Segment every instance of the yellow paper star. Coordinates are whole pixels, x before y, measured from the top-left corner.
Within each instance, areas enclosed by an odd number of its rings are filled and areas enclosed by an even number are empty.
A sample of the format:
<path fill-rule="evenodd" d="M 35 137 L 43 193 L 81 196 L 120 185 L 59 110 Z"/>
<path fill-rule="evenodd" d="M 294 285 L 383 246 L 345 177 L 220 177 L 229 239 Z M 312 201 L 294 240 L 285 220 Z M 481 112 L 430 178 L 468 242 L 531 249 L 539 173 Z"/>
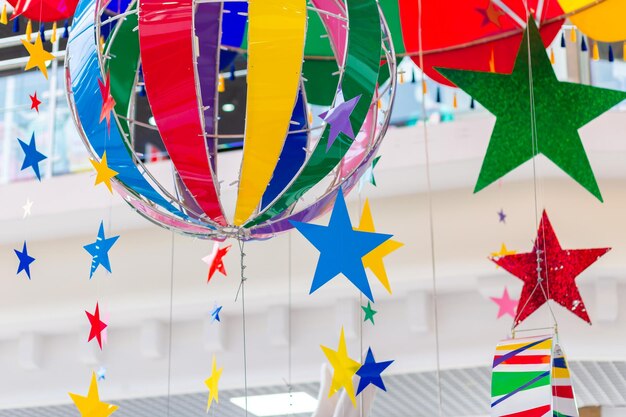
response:
<path fill-rule="evenodd" d="M 364 268 L 369 268 L 374 274 L 387 291 L 391 294 L 392 292 L 384 263 L 383 258 L 398 249 L 404 245 L 403 243 L 389 239 L 363 257 L 362 261 Z M 364 205 L 359 227 L 354 229 L 359 231 L 376 233 L 376 231 L 368 199 L 366 200 Z"/>
<path fill-rule="evenodd" d="M 338 349 L 335 351 L 322 345 L 321 348 L 333 368 L 333 373 L 329 395 L 330 398 L 342 388 L 345 389 L 355 408 L 356 408 L 356 401 L 353 380 L 354 376 L 361 366 L 359 362 L 353 360 L 348 356 L 343 326 L 342 326 Z"/>
<path fill-rule="evenodd" d="M 91 382 L 87 397 L 71 393 L 69 395 L 75 404 L 82 417 L 107 417 L 114 413 L 119 408 L 117 406 L 101 402 L 99 398 L 96 374 L 95 371 L 92 375 Z"/>
<path fill-rule="evenodd" d="M 217 370 L 215 354 L 212 360 L 212 372 L 210 377 L 205 380 L 205 384 L 209 391 L 209 393 L 206 412 L 208 412 L 214 399 L 216 403 L 219 403 L 218 390 L 218 385 L 223 369 L 222 367 Z"/>
<path fill-rule="evenodd" d="M 89 159 L 91 163 L 97 174 L 94 186 L 96 186 L 101 183 L 103 183 L 107 186 L 108 190 L 112 193 L 111 179 L 119 173 L 108 167 L 106 151 L 102 155 L 101 161 L 99 162 L 93 159 Z"/>
<path fill-rule="evenodd" d="M 507 249 L 506 245 L 503 242 L 502 244 L 499 252 L 492 252 L 490 257 L 497 258 L 505 256 L 512 255 L 516 254 L 516 251 Z"/>
<path fill-rule="evenodd" d="M 47 80 L 48 76 L 46 65 L 46 61 L 54 60 L 54 55 L 47 51 L 43 48 L 43 44 L 40 36 L 37 37 L 33 45 L 29 41 L 22 39 L 21 41 L 24 46 L 29 54 L 30 55 L 26 65 L 25 70 L 26 71 L 35 67 L 38 67 Z"/>

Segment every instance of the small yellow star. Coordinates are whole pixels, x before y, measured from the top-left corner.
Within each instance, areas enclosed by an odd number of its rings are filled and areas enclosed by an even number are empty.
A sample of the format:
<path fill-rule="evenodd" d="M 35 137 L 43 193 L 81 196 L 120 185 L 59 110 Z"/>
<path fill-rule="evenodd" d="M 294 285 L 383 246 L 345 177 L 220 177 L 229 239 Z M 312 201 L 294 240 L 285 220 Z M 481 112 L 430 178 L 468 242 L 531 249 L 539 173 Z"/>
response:
<path fill-rule="evenodd" d="M 93 372 L 91 382 L 87 397 L 71 393 L 69 395 L 75 404 L 82 417 L 108 417 L 118 409 L 118 406 L 105 403 L 100 401 L 98 391 L 96 373 Z"/>
<path fill-rule="evenodd" d="M 46 61 L 54 60 L 54 55 L 43 48 L 43 44 L 40 36 L 37 37 L 33 45 L 26 40 L 22 39 L 21 41 L 24 46 L 29 54 L 29 58 L 26 65 L 25 70 L 26 71 L 35 67 L 38 67 L 47 80 L 48 76 L 46 65 Z"/>
<path fill-rule="evenodd" d="M 96 186 L 101 183 L 103 183 L 107 186 L 108 190 L 112 193 L 111 179 L 119 173 L 108 167 L 106 152 L 106 150 L 102 156 L 100 163 L 94 159 L 90 159 L 91 164 L 97 173 L 96 179 L 94 185 Z"/>
<path fill-rule="evenodd" d="M 355 408 L 356 408 L 356 402 L 353 377 L 362 365 L 358 362 L 353 360 L 348 356 L 343 326 L 341 332 L 338 349 L 335 351 L 322 345 L 321 348 L 333 368 L 333 373 L 329 395 L 330 398 L 342 388 L 345 389 Z"/>
<path fill-rule="evenodd" d="M 403 246 L 403 243 L 389 239 L 364 256 L 363 255 L 362 261 L 364 268 L 369 268 L 388 292 L 392 293 L 383 258 Z M 364 205 L 359 227 L 354 229 L 358 231 L 369 232 L 375 233 L 376 231 L 368 199 L 366 200 Z"/>
<path fill-rule="evenodd" d="M 506 256 L 511 255 L 515 255 L 517 251 L 507 249 L 506 245 L 503 242 L 502 244 L 499 252 L 493 252 L 491 253 L 491 257 L 497 259 Z M 499 268 L 499 266 L 496 267 Z"/>
<path fill-rule="evenodd" d="M 223 369 L 222 367 L 217 370 L 215 354 L 212 360 L 212 372 L 209 378 L 205 380 L 205 384 L 209 391 L 209 393 L 206 412 L 208 412 L 214 399 L 216 403 L 219 403 L 219 399 L 218 394 L 219 394 L 218 385 Z"/>

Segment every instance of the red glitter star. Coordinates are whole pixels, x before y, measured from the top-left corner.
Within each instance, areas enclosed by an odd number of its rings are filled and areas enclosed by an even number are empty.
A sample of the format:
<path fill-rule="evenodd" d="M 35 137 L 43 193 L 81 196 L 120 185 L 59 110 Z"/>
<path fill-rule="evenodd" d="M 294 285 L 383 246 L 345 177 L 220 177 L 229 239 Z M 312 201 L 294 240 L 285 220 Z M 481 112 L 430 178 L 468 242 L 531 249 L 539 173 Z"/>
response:
<path fill-rule="evenodd" d="M 209 270 L 207 282 L 209 282 L 216 271 L 218 271 L 224 275 L 227 275 L 223 261 L 224 256 L 228 253 L 232 245 L 220 248 L 218 243 L 215 243 L 212 252 L 201 260 L 209 265 Z"/>
<path fill-rule="evenodd" d="M 107 324 L 100 320 L 99 306 L 97 302 L 96 306 L 95 311 L 92 315 L 89 311 L 85 311 L 91 326 L 88 342 L 96 338 L 99 345 L 100 349 L 102 349 L 102 333 L 107 326 Z"/>
<path fill-rule="evenodd" d="M 29 95 L 31 102 L 31 110 L 34 109 L 39 113 L 39 105 L 43 104 L 42 103 L 38 98 L 37 96 L 37 92 L 35 92 L 34 95 Z"/>
<path fill-rule="evenodd" d="M 100 123 L 106 118 L 107 126 L 110 130 L 110 125 L 111 113 L 114 109 L 116 103 L 110 92 L 110 79 L 109 72 L 107 72 L 104 82 L 98 78 L 99 87 L 103 103 L 100 115 Z"/>
<path fill-rule="evenodd" d="M 495 263 L 520 279 L 524 282 L 514 326 L 518 325 L 550 299 L 555 301 L 591 325 L 591 322 L 575 281 L 576 277 L 612 248 L 582 249 L 568 250 L 562 248 L 544 210 L 532 252 L 505 256 L 491 259 Z"/>

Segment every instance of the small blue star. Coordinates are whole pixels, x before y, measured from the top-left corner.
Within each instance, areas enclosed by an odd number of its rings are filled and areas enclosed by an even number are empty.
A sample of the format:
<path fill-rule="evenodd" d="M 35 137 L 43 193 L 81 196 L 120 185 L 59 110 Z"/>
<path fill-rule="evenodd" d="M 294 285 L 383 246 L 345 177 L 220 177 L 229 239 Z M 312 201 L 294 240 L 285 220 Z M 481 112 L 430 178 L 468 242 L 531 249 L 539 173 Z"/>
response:
<path fill-rule="evenodd" d="M 108 272 L 112 272 L 108 255 L 108 252 L 120 236 L 116 236 L 111 238 L 105 238 L 103 222 L 101 221 L 98 234 L 95 242 L 84 246 L 84 248 L 92 257 L 92 261 L 90 273 L 90 280 L 93 276 L 93 275 L 99 266 L 102 265 Z"/>
<path fill-rule="evenodd" d="M 392 237 L 392 235 L 357 231 L 353 229 L 349 216 L 342 190 L 340 189 L 337 196 L 329 224 L 324 226 L 298 222 L 292 222 L 295 228 L 314 246 L 321 252 L 310 291 L 311 294 L 339 274 L 342 274 L 364 294 L 369 300 L 374 301 L 371 290 L 361 258 Z"/>
<path fill-rule="evenodd" d="M 18 138 L 18 141 L 25 155 L 21 170 L 24 170 L 29 167 L 32 167 L 39 181 L 41 181 L 41 179 L 39 167 L 39 163 L 47 158 L 46 156 L 41 153 L 37 150 L 36 145 L 35 134 L 33 133 L 29 144 L 27 144 Z"/>
<path fill-rule="evenodd" d="M 498 213 L 499 218 L 499 222 L 504 223 L 506 223 L 506 215 L 503 210 L 502 208 Z"/>
<path fill-rule="evenodd" d="M 36 259 L 28 255 L 27 246 L 26 240 L 25 242 L 24 240 L 22 252 L 16 249 L 14 251 L 19 260 L 18 269 L 16 275 L 20 273 L 21 271 L 25 271 L 27 275 L 29 280 L 31 279 L 30 270 L 30 266 Z"/>
<path fill-rule="evenodd" d="M 106 379 L 106 368 L 102 367 L 100 367 L 96 374 L 97 378 L 97 381 L 102 381 Z"/>
<path fill-rule="evenodd" d="M 221 322 L 220 316 L 219 315 L 223 307 L 221 306 L 215 306 L 213 310 L 211 312 L 211 322 L 215 322 L 216 321 Z"/>
<path fill-rule="evenodd" d="M 360 379 L 356 395 L 359 395 L 365 388 L 371 384 L 385 391 L 387 390 L 382 379 L 381 374 L 385 369 L 391 365 L 394 361 L 376 362 L 373 354 L 371 348 L 368 348 L 368 352 L 365 361 L 356 373 L 360 378 Z"/>

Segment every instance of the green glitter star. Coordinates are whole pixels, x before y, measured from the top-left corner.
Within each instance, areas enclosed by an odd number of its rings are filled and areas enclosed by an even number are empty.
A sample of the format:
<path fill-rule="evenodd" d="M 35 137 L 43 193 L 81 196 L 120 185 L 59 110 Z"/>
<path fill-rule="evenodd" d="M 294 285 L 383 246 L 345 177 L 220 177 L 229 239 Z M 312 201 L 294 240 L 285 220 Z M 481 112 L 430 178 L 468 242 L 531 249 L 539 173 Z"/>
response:
<path fill-rule="evenodd" d="M 477 100 L 497 118 L 474 192 L 481 190 L 540 153 L 544 155 L 602 202 L 603 200 L 593 172 L 578 133 L 578 129 L 605 112 L 626 98 L 626 93 L 579 84 L 558 81 L 546 52 L 533 18 L 528 23 L 512 74 L 502 74 L 438 68 L 440 73 Z M 533 145 L 533 129 L 531 105 L 531 94 L 534 102 L 534 128 L 536 141 Z"/>
<path fill-rule="evenodd" d="M 370 320 L 373 325 L 375 324 L 374 319 L 374 315 L 378 313 L 377 312 L 376 310 L 372 309 L 371 304 L 372 303 L 368 301 L 368 305 L 366 306 L 361 306 L 365 314 L 364 318 L 364 322 Z"/>

